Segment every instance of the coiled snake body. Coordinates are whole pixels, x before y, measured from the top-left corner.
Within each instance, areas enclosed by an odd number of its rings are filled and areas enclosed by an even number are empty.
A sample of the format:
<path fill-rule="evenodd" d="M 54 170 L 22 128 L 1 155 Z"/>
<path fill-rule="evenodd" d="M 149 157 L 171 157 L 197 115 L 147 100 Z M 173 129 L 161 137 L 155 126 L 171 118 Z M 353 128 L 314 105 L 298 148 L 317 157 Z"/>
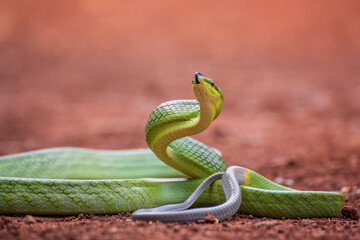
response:
<path fill-rule="evenodd" d="M 231 167 L 225 175 L 234 176 L 238 192 L 233 183 L 219 180 L 227 167 L 218 151 L 188 137 L 205 130 L 220 113 L 223 100 L 223 94 L 213 81 L 196 73 L 192 83 L 196 100 L 182 100 L 163 103 L 152 112 L 146 126 L 146 139 L 151 151 L 147 149 L 114 151 L 110 150 L 93 150 L 78 148 L 54 148 L 4 156 L 0 158 L 0 214 L 72 215 L 81 213 L 104 214 L 113 214 L 121 212 L 130 212 L 143 208 L 152 208 L 162 205 L 182 202 L 209 176 L 215 173 L 212 184 L 205 189 L 197 200 L 193 199 L 187 205 L 195 201 L 193 206 L 204 207 L 192 210 L 194 214 L 190 216 L 183 210 L 189 206 L 174 207 L 177 212 L 170 211 L 166 206 L 159 209 L 169 213 L 156 215 L 155 219 L 166 221 L 177 221 L 198 220 L 210 212 L 220 219 L 225 218 L 237 211 L 254 215 L 278 218 L 311 217 L 327 217 L 339 215 L 344 202 L 344 195 L 334 192 L 298 191 L 282 186 L 271 181 L 251 170 L 239 167 Z M 136 219 L 154 219 L 152 210 L 139 210 L 133 214 Z M 224 203 L 226 199 L 232 199 L 232 210 L 228 212 Z M 223 192 L 224 187 L 236 192 L 233 196 Z M 209 206 L 221 204 L 212 212 Z"/>

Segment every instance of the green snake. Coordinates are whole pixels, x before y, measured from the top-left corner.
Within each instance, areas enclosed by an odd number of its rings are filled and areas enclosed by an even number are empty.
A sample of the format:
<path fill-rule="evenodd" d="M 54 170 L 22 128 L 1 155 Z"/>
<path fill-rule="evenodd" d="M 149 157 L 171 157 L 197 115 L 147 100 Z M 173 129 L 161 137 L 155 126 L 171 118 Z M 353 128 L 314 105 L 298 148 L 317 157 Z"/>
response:
<path fill-rule="evenodd" d="M 192 85 L 196 100 L 180 100 L 161 103 L 150 115 L 145 130 L 147 143 L 150 149 L 122 150 L 93 150 L 81 148 L 52 148 L 4 156 L 0 157 L 0 214 L 72 215 L 81 213 L 90 214 L 112 214 L 137 211 L 133 214 L 136 219 L 159 219 L 163 221 L 191 221 L 201 219 L 208 213 L 214 213 L 218 219 L 223 219 L 237 211 L 243 213 L 274 218 L 321 217 L 338 216 L 344 203 L 344 195 L 336 192 L 306 191 L 299 191 L 282 186 L 271 181 L 252 170 L 240 167 L 227 167 L 219 151 L 189 137 L 205 130 L 220 114 L 223 101 L 223 93 L 213 80 L 196 72 Z M 206 178 L 212 175 L 197 191 L 198 198 L 187 199 Z M 233 182 L 219 179 L 225 175 L 231 177 Z M 145 208 L 153 208 L 166 204 L 172 204 L 150 210 L 137 210 Z M 231 204 L 232 210 L 228 210 L 227 206 Z M 186 211 L 189 206 L 196 207 Z"/>

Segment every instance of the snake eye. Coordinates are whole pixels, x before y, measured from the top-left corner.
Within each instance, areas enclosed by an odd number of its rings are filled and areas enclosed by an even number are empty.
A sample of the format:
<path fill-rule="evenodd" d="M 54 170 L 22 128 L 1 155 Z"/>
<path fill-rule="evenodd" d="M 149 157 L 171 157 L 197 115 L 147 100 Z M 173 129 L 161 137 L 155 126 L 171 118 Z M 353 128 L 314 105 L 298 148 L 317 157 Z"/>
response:
<path fill-rule="evenodd" d="M 214 86 L 214 82 L 215 81 L 211 80 L 211 86 Z"/>

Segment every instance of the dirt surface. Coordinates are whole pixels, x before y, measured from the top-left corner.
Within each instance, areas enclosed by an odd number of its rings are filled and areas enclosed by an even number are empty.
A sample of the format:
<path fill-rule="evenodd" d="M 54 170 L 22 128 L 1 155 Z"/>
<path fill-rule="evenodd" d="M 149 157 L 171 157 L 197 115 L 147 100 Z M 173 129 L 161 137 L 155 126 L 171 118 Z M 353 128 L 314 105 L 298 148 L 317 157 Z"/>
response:
<path fill-rule="evenodd" d="M 158 104 L 169 100 L 193 98 L 191 79 L 196 70 L 211 76 L 225 94 L 223 112 L 207 131 L 194 137 L 221 150 L 228 164 L 248 167 L 275 181 L 297 189 L 312 190 L 341 191 L 345 194 L 347 207 L 343 211 L 343 215 L 336 218 L 310 219 L 268 219 L 239 214 L 225 221 L 178 224 L 133 221 L 130 214 L 107 216 L 90 216 L 86 215 L 63 217 L 25 216 L 0 216 L 0 239 L 7 239 L 205 239 L 261 239 L 265 238 L 282 239 L 360 239 L 359 209 L 360 199 L 360 17 L 360 5 L 358 1 L 323 1 L 309 3 L 305 1 L 237 1 L 225 3 L 192 1 L 188 3 L 169 1 L 84 1 L 0 1 L 0 155 L 50 147 L 71 146 L 104 149 L 145 148 L 144 128 L 148 115 Z"/>

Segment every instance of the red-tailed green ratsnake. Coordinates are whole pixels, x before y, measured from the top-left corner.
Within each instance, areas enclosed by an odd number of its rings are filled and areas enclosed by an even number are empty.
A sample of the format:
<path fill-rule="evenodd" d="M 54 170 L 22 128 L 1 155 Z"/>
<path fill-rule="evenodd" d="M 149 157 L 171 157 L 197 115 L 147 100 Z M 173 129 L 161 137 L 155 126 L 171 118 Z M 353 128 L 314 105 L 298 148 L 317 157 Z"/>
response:
<path fill-rule="evenodd" d="M 72 215 L 81 213 L 90 214 L 116 214 L 122 212 L 132 212 L 133 219 L 169 221 L 195 221 L 203 218 L 209 213 L 222 220 L 238 212 L 260 216 L 279 218 L 290 218 L 329 217 L 339 215 L 344 202 L 344 196 L 338 192 L 299 191 L 282 186 L 249 169 L 235 166 L 227 167 L 219 151 L 189 137 L 205 130 L 220 114 L 223 101 L 223 93 L 212 80 L 196 72 L 192 85 L 196 100 L 179 100 L 162 103 L 151 113 L 146 126 L 146 141 L 151 149 L 121 150 L 94 150 L 79 148 L 53 148 L 10 155 L 0 157 L 0 214 Z"/>

